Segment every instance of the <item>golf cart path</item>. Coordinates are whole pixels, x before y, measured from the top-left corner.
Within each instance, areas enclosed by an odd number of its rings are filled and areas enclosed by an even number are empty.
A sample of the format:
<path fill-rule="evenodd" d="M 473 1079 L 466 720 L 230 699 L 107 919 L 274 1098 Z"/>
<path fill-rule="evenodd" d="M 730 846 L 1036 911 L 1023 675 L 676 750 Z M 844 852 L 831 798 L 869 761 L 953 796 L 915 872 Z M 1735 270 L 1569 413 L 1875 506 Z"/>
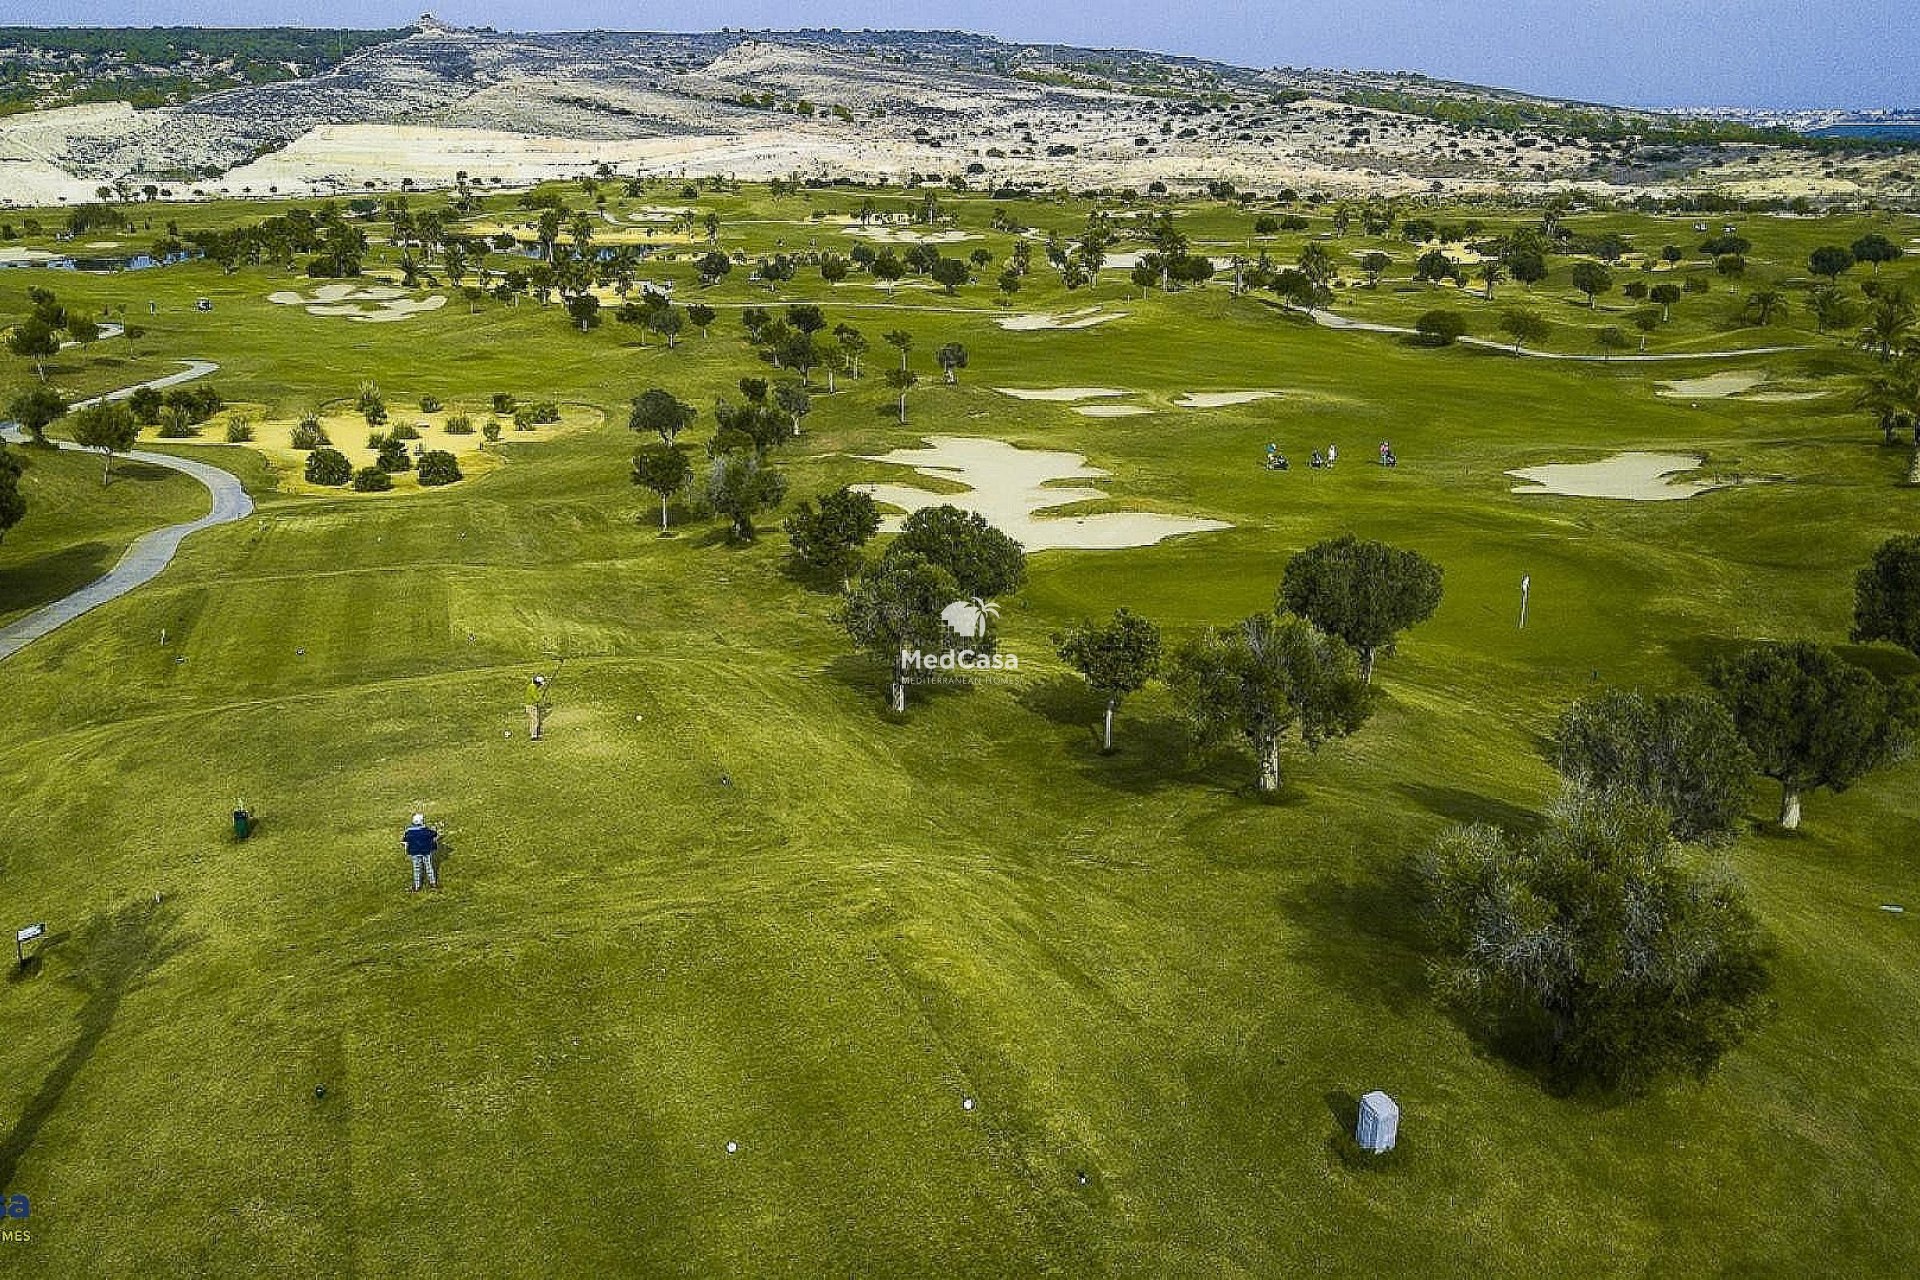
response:
<path fill-rule="evenodd" d="M 1732 350 L 1618 355 L 1614 356 L 1548 352 L 1482 338 L 1461 336 L 1457 343 L 1535 359 L 1599 363 L 1644 363 L 1720 359 L 1788 353 L 1817 349 L 1809 345 L 1775 346 Z M 1286 309 L 1308 316 L 1316 325 L 1339 331 L 1356 331 L 1403 336 L 1418 336 L 1418 331 L 1412 328 L 1357 320 L 1323 310 L 1310 312 L 1289 304 Z"/>
<path fill-rule="evenodd" d="M 34 640 L 157 577 L 172 560 L 184 538 L 202 529 L 239 520 L 252 513 L 253 504 L 235 475 L 205 463 L 135 449 L 123 455 L 130 459 L 180 472 L 200 482 L 212 496 L 212 509 L 201 518 L 148 532 L 131 544 L 112 569 L 95 581 L 0 628 L 0 661 L 7 659 Z M 124 399 L 141 387 L 163 388 L 202 378 L 219 368 L 209 361 L 186 361 L 185 370 L 76 403 L 72 408 L 83 408 L 103 401 Z M 24 442 L 28 437 L 16 427 L 8 424 L 0 433 L 11 443 Z M 56 446 L 63 451 L 91 453 L 96 452 L 62 440 Z"/>

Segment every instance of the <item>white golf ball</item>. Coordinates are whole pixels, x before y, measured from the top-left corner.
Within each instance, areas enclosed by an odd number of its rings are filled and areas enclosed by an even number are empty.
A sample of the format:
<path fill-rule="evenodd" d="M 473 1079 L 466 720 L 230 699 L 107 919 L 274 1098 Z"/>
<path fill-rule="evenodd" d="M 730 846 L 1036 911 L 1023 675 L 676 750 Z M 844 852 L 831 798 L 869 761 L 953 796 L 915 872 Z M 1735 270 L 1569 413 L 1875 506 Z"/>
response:
<path fill-rule="evenodd" d="M 975 1100 L 969 1096 L 963 1099 L 963 1109 L 970 1111 L 974 1109 L 975 1105 Z"/>
<path fill-rule="evenodd" d="M 737 1143 L 730 1141 L 726 1145 L 726 1151 L 730 1154 L 737 1153 Z"/>

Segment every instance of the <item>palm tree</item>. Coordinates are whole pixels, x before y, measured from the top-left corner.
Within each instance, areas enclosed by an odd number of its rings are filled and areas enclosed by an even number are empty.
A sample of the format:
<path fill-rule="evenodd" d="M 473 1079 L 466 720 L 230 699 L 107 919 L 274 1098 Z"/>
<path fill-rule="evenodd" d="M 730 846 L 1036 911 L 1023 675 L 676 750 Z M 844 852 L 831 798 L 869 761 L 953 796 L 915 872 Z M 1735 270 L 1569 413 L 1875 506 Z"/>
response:
<path fill-rule="evenodd" d="M 1485 287 L 1484 296 L 1489 302 L 1493 298 L 1495 286 L 1506 278 L 1505 268 L 1498 260 L 1490 258 L 1481 264 L 1478 275 Z"/>
<path fill-rule="evenodd" d="M 1877 352 L 1882 361 L 1890 361 L 1896 352 L 1912 347 L 1914 338 L 1915 308 L 1903 289 L 1884 290 L 1876 300 L 1869 322 L 1860 335 L 1860 345 L 1865 349 Z"/>
<path fill-rule="evenodd" d="M 1920 354 L 1908 353 L 1892 363 L 1888 369 L 1867 379 L 1856 401 L 1856 407 L 1874 415 L 1886 445 L 1893 445 L 1898 431 L 1920 427 Z"/>
<path fill-rule="evenodd" d="M 1784 313 L 1789 302 L 1783 290 L 1769 286 L 1754 291 L 1747 299 L 1746 311 L 1753 314 L 1757 325 L 1765 326 L 1772 322 L 1776 315 Z"/>

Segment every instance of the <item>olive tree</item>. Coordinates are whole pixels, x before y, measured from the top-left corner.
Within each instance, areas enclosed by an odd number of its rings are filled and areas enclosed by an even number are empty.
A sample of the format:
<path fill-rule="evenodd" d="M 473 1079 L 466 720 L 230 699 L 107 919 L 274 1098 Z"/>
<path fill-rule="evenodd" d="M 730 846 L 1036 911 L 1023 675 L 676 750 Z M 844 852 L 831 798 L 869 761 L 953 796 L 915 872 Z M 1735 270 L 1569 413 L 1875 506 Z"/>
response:
<path fill-rule="evenodd" d="M 1302 618 L 1259 613 L 1232 627 L 1208 629 L 1178 652 L 1168 683 L 1184 709 L 1196 739 L 1204 746 L 1238 742 L 1251 749 L 1257 763 L 1256 786 L 1262 794 L 1276 793 L 1282 784 L 1282 748 L 1286 735 L 1296 729 L 1309 750 L 1358 730 L 1370 714 L 1370 696 L 1349 648 Z"/>
<path fill-rule="evenodd" d="M 687 428 L 697 415 L 697 410 L 679 400 L 665 389 L 653 388 L 634 399 L 629 419 L 629 429 L 639 432 L 656 431 L 664 444 L 671 446 L 680 432 Z"/>
<path fill-rule="evenodd" d="M 845 578 L 859 561 L 861 550 L 879 528 L 881 519 L 877 504 L 869 493 L 844 487 L 817 500 L 803 499 L 783 524 L 796 559 L 810 570 Z"/>
<path fill-rule="evenodd" d="M 637 450 L 632 459 L 632 483 L 650 490 L 659 497 L 661 506 L 660 514 L 662 535 L 669 531 L 669 502 L 673 494 L 682 490 L 692 478 L 692 465 L 685 451 L 678 446 L 661 443 L 650 443 Z"/>
<path fill-rule="evenodd" d="M 743 450 L 722 453 L 711 460 L 707 486 L 707 502 L 715 512 L 727 517 L 731 524 L 730 535 L 734 540 L 751 542 L 757 534 L 752 518 L 762 510 L 777 507 L 786 494 L 786 478 L 754 452 Z"/>
<path fill-rule="evenodd" d="M 1702 865 L 1672 838 L 1663 813 L 1615 793 L 1573 792 L 1559 803 L 1541 834 L 1524 839 L 1485 824 L 1452 828 L 1414 861 L 1414 877 L 1421 920 L 1438 957 L 1436 972 L 1440 994 L 1561 1090 L 1643 1091 L 1670 1074 L 1703 1077 L 1767 1015 L 1769 942 L 1738 882 L 1714 864 Z"/>
<path fill-rule="evenodd" d="M 1920 657 L 1920 535 L 1909 534 L 1892 537 L 1875 550 L 1870 564 L 1859 571 L 1855 581 L 1855 608 L 1851 639 L 1857 643 L 1888 641 Z"/>
<path fill-rule="evenodd" d="M 1717 840 L 1732 836 L 1742 812 L 1754 763 L 1728 711 L 1717 699 L 1697 693 L 1654 694 L 1612 689 L 1580 700 L 1561 717 L 1554 739 L 1554 763 L 1563 777 L 1580 786 L 1603 792 L 1618 792 L 1666 812 L 1675 836 L 1684 840 Z"/>
<path fill-rule="evenodd" d="M 904 713 L 913 655 L 941 652 L 950 644 L 951 632 L 942 619 L 942 611 L 962 593 L 959 585 L 946 569 L 916 554 L 889 555 L 863 573 L 850 587 L 837 618 L 855 645 L 889 663 L 889 705 L 895 713 Z"/>
<path fill-rule="evenodd" d="M 1083 676 L 1089 689 L 1106 700 L 1101 746 L 1104 753 L 1113 751 L 1113 720 L 1123 698 L 1141 688 L 1157 674 L 1163 653 L 1160 632 L 1152 622 L 1121 608 L 1104 624 L 1086 620 L 1069 627 L 1053 637 L 1057 653 Z"/>
<path fill-rule="evenodd" d="M 103 401 L 77 411 L 72 415 L 71 430 L 75 442 L 85 448 L 101 450 L 104 458 L 102 485 L 111 482 L 111 465 L 114 454 L 131 450 L 138 438 L 139 425 L 124 401 Z"/>
<path fill-rule="evenodd" d="M 907 516 L 886 555 L 890 557 L 914 555 L 941 567 L 952 576 L 963 596 L 987 599 L 1012 593 L 1025 583 L 1026 575 L 1025 555 L 1019 543 L 978 514 L 947 505 L 924 507 Z"/>

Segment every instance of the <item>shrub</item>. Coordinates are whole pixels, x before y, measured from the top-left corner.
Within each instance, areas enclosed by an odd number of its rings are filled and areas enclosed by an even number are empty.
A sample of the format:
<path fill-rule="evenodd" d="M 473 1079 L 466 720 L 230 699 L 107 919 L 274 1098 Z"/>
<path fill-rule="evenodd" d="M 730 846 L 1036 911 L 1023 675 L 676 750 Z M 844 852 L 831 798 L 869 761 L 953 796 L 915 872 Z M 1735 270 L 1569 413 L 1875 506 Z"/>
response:
<path fill-rule="evenodd" d="M 420 400 L 420 408 L 422 412 L 430 414 L 440 412 L 444 405 L 439 398 L 431 395 L 423 395 Z"/>
<path fill-rule="evenodd" d="M 224 400 L 211 386 L 199 385 L 194 387 L 170 389 L 161 397 L 166 408 L 184 414 L 188 422 L 196 424 L 207 420 L 224 407 Z"/>
<path fill-rule="evenodd" d="M 308 456 L 305 468 L 305 479 L 312 484 L 328 486 L 345 485 L 353 476 L 351 464 L 344 454 L 330 447 L 316 447 Z"/>
<path fill-rule="evenodd" d="M 503 415 L 513 414 L 516 404 L 515 397 L 509 393 L 494 393 L 491 399 L 492 412 Z"/>
<path fill-rule="evenodd" d="M 535 420 L 531 410 L 524 406 L 515 411 L 513 418 L 513 428 L 517 431 L 530 432 L 536 430 Z"/>
<path fill-rule="evenodd" d="M 387 434 L 375 431 L 368 434 L 366 448 L 377 451 L 384 447 L 389 438 Z"/>
<path fill-rule="evenodd" d="M 552 424 L 560 421 L 560 411 L 558 405 L 551 401 L 542 401 L 525 407 L 529 421 L 535 424 Z"/>
<path fill-rule="evenodd" d="M 483 438 L 488 442 L 497 442 L 501 437 L 502 429 L 499 423 L 494 421 L 489 421 L 482 429 Z"/>
<path fill-rule="evenodd" d="M 250 422 L 242 417 L 234 417 L 227 424 L 225 434 L 226 442 L 234 444 L 248 443 L 254 440 L 254 430 Z"/>
<path fill-rule="evenodd" d="M 410 442 L 421 439 L 421 432 L 418 426 L 411 424 L 395 424 L 388 433 L 390 439 Z"/>
<path fill-rule="evenodd" d="M 153 425 L 157 423 L 165 400 L 160 392 L 149 386 L 140 386 L 133 391 L 128 399 L 128 404 L 137 421 L 143 425 Z"/>
<path fill-rule="evenodd" d="M 398 440 L 388 437 L 378 448 L 375 466 L 383 472 L 403 472 L 412 469 L 412 461 L 404 444 Z"/>
<path fill-rule="evenodd" d="M 429 450 L 423 454 L 419 460 L 417 471 L 419 482 L 422 486 L 432 487 L 451 484 L 462 479 L 463 475 L 453 454 L 443 450 Z"/>
<path fill-rule="evenodd" d="M 454 414 L 448 418 L 443 428 L 446 433 L 452 435 L 472 435 L 475 429 L 469 416 L 462 414 Z"/>
<path fill-rule="evenodd" d="M 322 448 L 332 443 L 316 415 L 309 413 L 304 415 L 292 430 L 290 441 L 292 447 L 297 450 L 308 451 Z"/>
<path fill-rule="evenodd" d="M 1426 343 L 1437 346 L 1450 345 L 1467 332 L 1467 324 L 1463 315 L 1453 310 L 1437 309 L 1423 314 L 1416 322 L 1415 327 L 1417 332 Z"/>
<path fill-rule="evenodd" d="M 354 491 L 364 493 L 389 491 L 393 488 L 391 476 L 385 471 L 376 466 L 361 469 L 352 475 L 352 487 Z"/>

